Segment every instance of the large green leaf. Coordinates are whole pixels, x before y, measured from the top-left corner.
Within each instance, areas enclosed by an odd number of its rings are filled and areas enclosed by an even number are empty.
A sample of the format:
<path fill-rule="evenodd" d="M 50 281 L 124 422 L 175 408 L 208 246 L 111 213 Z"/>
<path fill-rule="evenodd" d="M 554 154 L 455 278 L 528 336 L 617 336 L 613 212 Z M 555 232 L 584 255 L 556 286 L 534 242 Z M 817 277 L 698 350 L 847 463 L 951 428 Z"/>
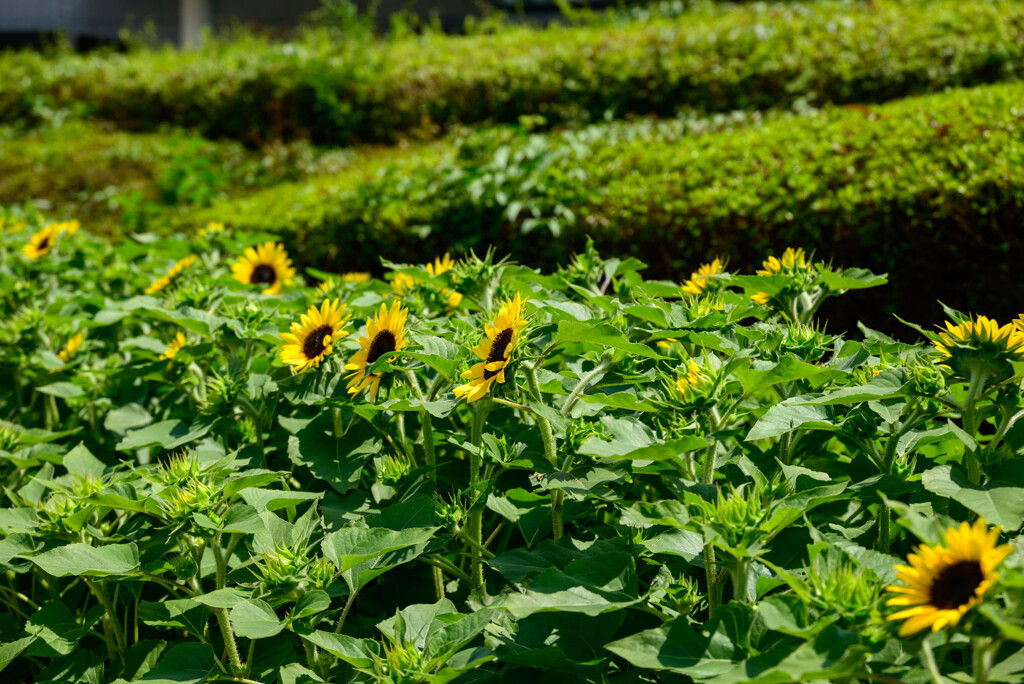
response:
<path fill-rule="evenodd" d="M 201 634 L 210 615 L 209 609 L 190 597 L 183 599 L 174 599 L 161 602 L 144 601 L 139 605 L 138 618 L 147 625 L 178 628 L 184 629 L 194 634 Z"/>
<path fill-rule="evenodd" d="M 380 437 L 369 423 L 361 420 L 340 438 L 335 437 L 333 422 L 329 413 L 318 418 L 288 438 L 288 455 L 291 461 L 299 466 L 305 466 L 319 479 L 324 481 L 341 494 L 347 493 L 358 482 L 362 469 L 371 456 L 379 452 L 382 443 Z"/>
<path fill-rule="evenodd" d="M 422 544 L 430 540 L 439 528 L 435 527 L 423 527 L 401 530 L 394 530 L 383 528 L 346 528 L 330 534 L 324 540 L 322 544 L 323 554 L 342 571 L 349 570 L 369 560 L 377 558 L 386 554 Z"/>
<path fill-rule="evenodd" d="M 541 573 L 528 583 L 524 591 L 507 595 L 496 605 L 507 610 L 518 619 L 540 612 L 558 611 L 580 613 L 593 616 L 634 605 L 641 600 L 637 593 L 637 578 L 632 554 L 613 552 L 580 559 L 569 564 L 564 569 L 552 568 Z"/>
<path fill-rule="evenodd" d="M 777 363 L 755 362 L 748 368 L 739 369 L 734 373 L 740 382 L 745 393 L 750 394 L 759 390 L 782 383 L 824 375 L 834 376 L 839 373 L 833 369 L 824 368 L 787 356 Z"/>
<path fill-rule="evenodd" d="M 169 649 L 156 665 L 138 681 L 147 684 L 204 684 L 216 666 L 216 662 L 213 649 L 210 645 L 193 642 L 187 642 L 176 645 Z"/>
<path fill-rule="evenodd" d="M 808 405 L 800 396 L 772 406 L 752 427 L 746 437 L 746 441 L 755 441 L 761 439 L 777 437 L 799 429 L 817 429 L 829 431 L 836 431 L 838 427 L 829 408 L 825 406 Z"/>
<path fill-rule="evenodd" d="M 249 599 L 234 606 L 230 612 L 230 620 L 234 633 L 238 636 L 251 639 L 260 639 L 273 636 L 284 630 L 284 625 L 276 615 L 272 607 L 264 601 L 257 599 Z"/>
<path fill-rule="evenodd" d="M 557 334 L 551 344 L 555 345 L 573 342 L 578 343 L 584 343 L 621 350 L 640 356 L 656 359 L 661 359 L 665 358 L 646 345 L 631 342 L 616 328 L 606 323 L 597 323 L 566 320 L 559 322 Z"/>
<path fill-rule="evenodd" d="M 1024 487 L 1008 482 L 991 482 L 983 486 L 971 484 L 963 472 L 948 465 L 942 465 L 922 473 L 922 485 L 929 491 L 937 495 L 951 498 L 984 518 L 990 524 L 997 525 L 1006 530 L 1017 530 L 1024 522 Z"/>
<path fill-rule="evenodd" d="M 699 633 L 684 619 L 680 618 L 656 628 L 640 632 L 604 645 L 607 649 L 639 668 L 679 672 L 695 679 L 703 680 L 728 672 L 744 654 L 730 642 Z"/>
<path fill-rule="evenodd" d="M 51 601 L 44 605 L 30 617 L 25 626 L 25 633 L 37 639 L 28 650 L 28 655 L 52 656 L 54 654 L 67 655 L 73 652 L 79 641 L 104 615 L 103 606 L 95 606 L 87 612 L 83 623 L 79 622 L 78 617 L 68 606 L 59 601 Z"/>
<path fill-rule="evenodd" d="M 142 427 L 128 430 L 123 438 L 116 446 L 117 450 L 126 451 L 153 446 L 160 446 L 168 450 L 174 449 L 199 439 L 207 434 L 213 425 L 207 422 L 197 424 L 191 427 L 183 421 L 173 419 L 159 422 Z"/>
<path fill-rule="evenodd" d="M 100 546 L 96 547 L 82 543 L 75 543 L 59 547 L 28 559 L 46 572 L 56 577 L 75 576 L 94 576 L 121 575 L 130 573 L 139 568 L 139 552 L 135 543 Z"/>
<path fill-rule="evenodd" d="M 318 630 L 311 630 L 296 625 L 296 631 L 302 639 L 324 650 L 354 667 L 368 667 L 372 665 L 371 652 L 369 646 L 371 642 L 365 639 L 359 639 L 340 634 Z"/>

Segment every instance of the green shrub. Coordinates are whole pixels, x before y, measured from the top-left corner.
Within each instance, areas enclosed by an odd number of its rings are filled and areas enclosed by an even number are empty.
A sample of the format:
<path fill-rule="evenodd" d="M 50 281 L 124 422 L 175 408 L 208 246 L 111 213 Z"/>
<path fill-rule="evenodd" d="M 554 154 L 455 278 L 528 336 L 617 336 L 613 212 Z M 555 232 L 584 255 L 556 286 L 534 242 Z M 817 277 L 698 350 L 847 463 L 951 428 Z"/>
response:
<path fill-rule="evenodd" d="M 907 311 L 919 306 L 937 316 L 934 297 L 969 309 L 983 303 L 998 315 L 1015 314 L 1022 294 L 1014 284 L 1013 267 L 1024 251 L 1018 228 L 1024 209 L 1024 130 L 1020 106 L 1024 85 L 1005 84 L 911 99 L 874 108 L 831 109 L 815 114 L 771 117 L 716 132 L 713 120 L 698 126 L 663 123 L 616 124 L 548 137 L 501 129 L 470 135 L 439 161 L 435 155 L 418 165 L 413 157 L 369 182 L 343 178 L 284 186 L 198 213 L 196 220 L 224 220 L 240 228 L 291 232 L 303 261 L 367 271 L 383 256 L 413 263 L 424 250 L 465 249 L 494 243 L 528 264 L 551 265 L 592 235 L 602 250 L 642 257 L 660 277 L 684 277 L 701 261 L 720 255 L 753 264 L 763 251 L 793 244 L 817 250 L 818 255 L 893 273 L 898 284 L 881 311 L 882 301 L 853 299 L 864 320 L 892 322 L 889 310 Z"/>
<path fill-rule="evenodd" d="M 789 107 L 800 103 L 875 102 L 956 85 L 973 85 L 1018 77 L 1024 27 L 1024 5 L 1004 0 L 918 0 L 880 2 L 769 4 L 703 7 L 670 19 L 596 26 L 506 29 L 494 35 L 459 37 L 430 35 L 361 47 L 312 32 L 296 43 L 275 44 L 249 39 L 185 55 L 172 51 L 48 59 L 27 53 L 0 57 L 0 111 L 5 121 L 52 117 L 63 108 L 112 121 L 126 128 L 149 129 L 168 122 L 252 144 L 280 138 L 308 138 L 317 143 L 389 142 L 406 135 L 431 137 L 456 123 L 515 122 L 522 115 L 540 115 L 550 123 L 571 123 L 639 113 L 671 115 L 685 109 L 710 112 Z"/>

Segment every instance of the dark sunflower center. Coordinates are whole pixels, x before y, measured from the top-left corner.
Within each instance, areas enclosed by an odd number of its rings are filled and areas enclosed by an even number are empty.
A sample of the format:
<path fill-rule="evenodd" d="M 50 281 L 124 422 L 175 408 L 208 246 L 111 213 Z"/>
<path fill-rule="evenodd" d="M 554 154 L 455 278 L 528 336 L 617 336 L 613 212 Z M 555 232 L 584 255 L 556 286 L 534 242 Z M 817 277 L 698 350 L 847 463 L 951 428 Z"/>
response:
<path fill-rule="evenodd" d="M 324 325 L 308 334 L 305 339 L 303 345 L 303 352 L 307 359 L 312 359 L 317 357 L 322 354 L 325 348 L 324 340 L 326 336 L 333 334 L 333 327 Z"/>
<path fill-rule="evenodd" d="M 249 281 L 254 284 L 260 284 L 264 283 L 268 284 L 272 284 L 276 282 L 277 278 L 276 270 L 273 266 L 266 264 L 259 264 L 254 268 Z"/>
<path fill-rule="evenodd" d="M 48 248 L 50 243 L 50 236 L 45 236 L 40 242 L 38 246 L 38 250 L 44 250 Z"/>
<path fill-rule="evenodd" d="M 380 358 L 384 354 L 395 350 L 396 341 L 393 333 L 388 330 L 380 330 L 371 343 L 368 351 L 366 365 L 370 366 Z"/>
<path fill-rule="evenodd" d="M 504 360 L 506 350 L 512 339 L 513 331 L 509 328 L 505 328 L 497 335 L 492 344 L 488 356 L 487 363 L 490 363 Z M 485 369 L 483 376 L 485 380 L 490 378 L 498 374 L 501 370 L 492 371 Z"/>
<path fill-rule="evenodd" d="M 941 609 L 952 609 L 957 608 L 969 602 L 975 595 L 977 589 L 984 579 L 984 575 L 980 563 L 974 560 L 967 560 L 958 562 L 943 569 L 937 576 L 933 582 L 929 592 L 930 603 L 934 606 Z"/>

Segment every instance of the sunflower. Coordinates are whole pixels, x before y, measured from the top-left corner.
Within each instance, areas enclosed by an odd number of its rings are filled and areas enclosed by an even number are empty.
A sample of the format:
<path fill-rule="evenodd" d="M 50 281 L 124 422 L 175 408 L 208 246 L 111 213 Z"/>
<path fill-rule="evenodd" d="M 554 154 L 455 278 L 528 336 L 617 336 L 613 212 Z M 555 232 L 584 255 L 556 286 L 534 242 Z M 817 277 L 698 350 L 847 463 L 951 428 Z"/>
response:
<path fill-rule="evenodd" d="M 405 294 L 415 285 L 416 281 L 412 276 L 402 273 L 397 273 L 391 283 L 392 288 L 396 296 L 401 296 Z"/>
<path fill-rule="evenodd" d="M 807 258 L 803 249 L 788 247 L 780 258 L 772 256 L 762 262 L 762 268 L 755 273 L 760 276 L 787 275 L 793 275 L 802 271 L 809 273 L 813 267 L 807 263 Z M 755 303 L 767 305 L 772 297 L 769 293 L 758 292 L 750 297 Z"/>
<path fill-rule="evenodd" d="M 179 261 L 170 269 L 166 275 L 157 279 L 145 290 L 145 294 L 152 294 L 161 290 L 168 286 L 171 282 L 187 268 L 191 266 L 197 259 L 197 255 L 189 255 Z"/>
<path fill-rule="evenodd" d="M 45 255 L 50 252 L 55 245 L 60 232 L 57 228 L 57 224 L 51 224 L 44 227 L 35 233 L 30 238 L 29 243 L 24 246 L 23 251 L 24 255 L 30 259 L 35 259 Z"/>
<path fill-rule="evenodd" d="M 394 351 L 399 351 L 409 345 L 409 340 L 405 339 L 405 326 L 409 311 L 401 306 L 401 302 L 393 302 L 390 309 L 383 303 L 375 316 L 366 322 L 366 336 L 359 339 L 361 349 L 349 359 L 344 369 L 354 371 L 346 377 L 349 379 L 347 386 L 349 394 L 358 394 L 369 386 L 371 402 L 376 400 L 381 377 L 380 373 L 368 373 L 368 369 L 384 354 Z"/>
<path fill-rule="evenodd" d="M 235 279 L 245 284 L 253 284 L 266 285 L 261 293 L 268 295 L 280 294 L 283 286 L 290 284 L 295 273 L 283 245 L 269 241 L 254 248 L 250 246 L 232 267 L 232 271 Z"/>
<path fill-rule="evenodd" d="M 903 608 L 887 618 L 891 621 L 905 620 L 899 631 L 900 636 L 910 636 L 928 627 L 935 631 L 957 624 L 964 614 L 979 602 L 998 577 L 993 569 L 1014 550 L 1011 545 L 996 546 L 1000 531 L 998 527 L 989 530 L 984 519 L 978 518 L 973 527 L 964 522 L 957 528 L 947 528 L 945 535 L 945 543 L 935 546 L 920 545 L 908 558 L 909 566 L 896 565 L 897 577 L 903 584 L 889 586 L 888 591 L 897 595 L 887 601 L 887 605 Z"/>
<path fill-rule="evenodd" d="M 342 274 L 341 278 L 343 282 L 365 283 L 369 282 L 371 278 L 371 274 L 367 272 L 350 272 Z"/>
<path fill-rule="evenodd" d="M 329 276 L 318 285 L 315 291 L 315 295 L 319 297 L 326 296 L 337 286 L 337 282 L 333 277 Z"/>
<path fill-rule="evenodd" d="M 58 234 L 60 233 L 67 232 L 68 237 L 72 237 L 76 234 L 80 227 L 80 221 L 72 219 L 74 220 L 57 223 L 55 229 Z"/>
<path fill-rule="evenodd" d="M 470 382 L 455 388 L 454 392 L 457 397 L 466 397 L 467 402 L 473 402 L 487 394 L 495 382 L 505 383 L 504 371 L 519 339 L 520 333 L 526 324 L 523 314 L 523 301 L 518 293 L 514 299 L 508 300 L 501 307 L 490 324 L 485 324 L 485 335 L 480 344 L 472 349 L 481 362 L 475 364 L 460 376 Z"/>
<path fill-rule="evenodd" d="M 712 262 L 700 265 L 696 271 L 692 272 L 691 278 L 684 283 L 682 287 L 683 291 L 689 294 L 696 295 L 703 294 L 713 282 L 709 277 L 710 276 L 724 272 L 724 265 L 719 258 L 715 258 Z"/>
<path fill-rule="evenodd" d="M 173 360 L 178 352 L 187 344 L 186 337 L 181 332 L 177 332 L 175 338 L 168 346 L 164 352 L 159 358 L 161 360 Z"/>
<path fill-rule="evenodd" d="M 689 359 L 687 369 L 687 375 L 678 377 L 675 384 L 677 392 L 682 399 L 689 400 L 699 391 L 701 387 L 709 379 L 703 371 L 692 359 Z"/>
<path fill-rule="evenodd" d="M 939 363 L 952 371 L 969 376 L 973 361 L 987 365 L 1005 366 L 1005 362 L 1024 361 L 1024 330 L 1012 323 L 1001 326 L 995 321 L 984 316 L 979 316 L 974 320 L 968 319 L 956 324 L 946 321 L 947 330 L 940 332 L 934 346 L 940 353 Z"/>
<path fill-rule="evenodd" d="M 323 302 L 319 309 L 314 305 L 300 318 L 300 322 L 292 322 L 289 333 L 282 333 L 281 337 L 286 343 L 281 350 L 280 355 L 283 362 L 292 367 L 293 372 L 299 373 L 312 368 L 317 368 L 320 364 L 332 351 L 332 342 L 348 335 L 342 328 L 351 316 L 345 314 L 347 306 L 336 299 L 332 301 L 328 299 Z"/>
<path fill-rule="evenodd" d="M 222 233 L 225 231 L 225 225 L 221 222 L 208 222 L 207 226 L 198 231 L 198 237 L 208 237 L 212 235 Z"/>
<path fill-rule="evenodd" d="M 455 265 L 455 261 L 451 258 L 450 253 L 446 252 L 442 258 L 435 258 L 434 262 L 426 264 L 425 268 L 431 276 L 438 276 L 452 270 Z M 457 308 L 463 299 L 463 295 L 456 291 L 446 288 L 441 291 L 446 298 L 449 309 Z"/>
<path fill-rule="evenodd" d="M 75 355 L 83 343 L 84 336 L 81 332 L 69 338 L 64 349 L 58 352 L 58 356 L 63 362 L 67 363 L 71 357 Z"/>

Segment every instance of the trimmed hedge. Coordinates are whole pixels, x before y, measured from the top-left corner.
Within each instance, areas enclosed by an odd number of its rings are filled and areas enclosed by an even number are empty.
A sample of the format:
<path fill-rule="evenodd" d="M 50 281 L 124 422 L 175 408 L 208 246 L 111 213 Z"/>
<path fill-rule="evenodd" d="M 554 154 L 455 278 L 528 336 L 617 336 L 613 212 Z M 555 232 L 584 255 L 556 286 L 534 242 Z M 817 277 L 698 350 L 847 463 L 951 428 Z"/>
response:
<path fill-rule="evenodd" d="M 242 229 L 290 233 L 289 246 L 303 262 L 326 268 L 370 270 L 381 257 L 417 263 L 427 253 L 495 244 L 527 264 L 549 267 L 592 235 L 603 254 L 634 255 L 648 262 L 657 276 L 683 278 L 701 261 L 723 254 L 739 264 L 757 264 L 766 252 L 792 244 L 816 250 L 819 256 L 891 273 L 896 284 L 870 299 L 868 294 L 851 296 L 848 313 L 879 306 L 862 319 L 891 329 L 890 310 L 940 317 L 934 300 L 995 315 L 1016 314 L 1024 294 L 1015 273 L 1024 256 L 1024 239 L 1019 227 L 1024 214 L 1024 84 L 1003 84 L 910 99 L 876 107 L 831 108 L 819 114 L 778 116 L 717 132 L 713 121 L 698 127 L 665 123 L 615 124 L 547 137 L 502 130 L 472 134 L 441 160 L 407 161 L 369 182 L 343 178 L 292 185 L 212 207 L 193 220 L 220 219 Z M 851 323 L 841 310 L 832 319 Z"/>
<path fill-rule="evenodd" d="M 878 102 L 910 94 L 1018 78 L 1024 53 L 1024 5 L 1014 0 L 878 0 L 872 3 L 855 1 L 705 7 L 668 19 L 584 27 L 512 28 L 495 34 L 465 37 L 431 36 L 366 45 L 342 44 L 316 32 L 295 43 L 275 44 L 249 39 L 183 55 L 173 51 L 47 59 L 27 52 L 0 57 L 0 117 L 9 122 L 48 116 L 61 108 L 112 121 L 129 129 L 151 129 L 166 122 L 195 129 L 210 137 L 229 137 L 252 145 L 275 139 L 307 138 L 326 145 L 392 141 L 403 136 L 433 137 L 455 123 L 514 122 L 522 115 L 542 115 L 550 124 L 602 119 L 607 113 L 672 115 L 685 109 L 707 112 L 788 107 L 798 104 Z"/>

